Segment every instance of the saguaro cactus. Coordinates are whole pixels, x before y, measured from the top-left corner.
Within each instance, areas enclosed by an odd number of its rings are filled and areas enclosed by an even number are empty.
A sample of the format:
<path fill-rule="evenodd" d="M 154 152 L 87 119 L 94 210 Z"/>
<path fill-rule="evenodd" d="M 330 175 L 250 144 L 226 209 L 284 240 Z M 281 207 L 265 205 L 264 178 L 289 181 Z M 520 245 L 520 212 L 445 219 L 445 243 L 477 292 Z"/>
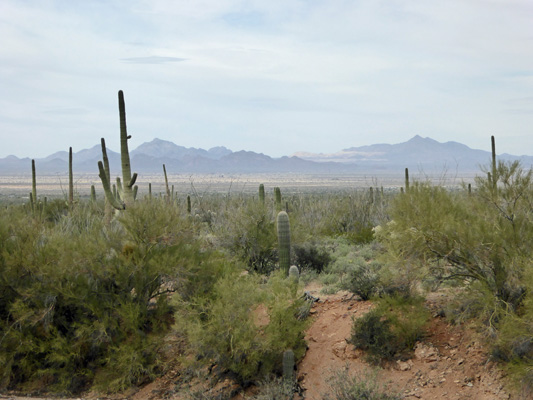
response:
<path fill-rule="evenodd" d="M 295 358 L 294 353 L 290 348 L 283 353 L 283 378 L 285 382 L 290 383 L 294 383 L 294 376 Z"/>
<path fill-rule="evenodd" d="M 299 281 L 299 270 L 297 266 L 296 265 L 292 265 L 289 269 L 289 278 L 297 282 Z"/>
<path fill-rule="evenodd" d="M 281 211 L 281 191 L 279 187 L 275 187 L 274 190 L 275 204 L 275 208 L 277 212 Z"/>
<path fill-rule="evenodd" d="M 33 202 L 37 203 L 37 199 L 36 180 L 36 172 L 35 161 L 36 160 L 32 159 L 32 190 Z"/>
<path fill-rule="evenodd" d="M 409 172 L 407 166 L 405 169 L 405 192 L 407 193 L 409 190 Z"/>
<path fill-rule="evenodd" d="M 73 169 L 72 164 L 73 162 L 72 147 L 69 147 L 69 186 L 68 199 L 68 203 L 69 209 L 72 209 L 74 201 L 74 197 L 73 178 Z"/>
<path fill-rule="evenodd" d="M 167 175 L 166 168 L 165 164 L 163 164 L 163 168 L 165 183 L 166 195 L 166 199 L 167 203 L 170 203 L 171 199 L 171 193 L 169 187 Z"/>
<path fill-rule="evenodd" d="M 280 269 L 288 275 L 289 270 L 290 266 L 290 225 L 289 218 L 288 214 L 284 211 L 280 211 L 277 216 L 277 228 L 278 240 L 279 262 Z"/>
<path fill-rule="evenodd" d="M 122 202 L 118 201 L 110 186 L 110 171 L 109 162 L 106 149 L 105 140 L 104 138 L 101 138 L 101 145 L 102 149 L 103 161 L 98 161 L 99 174 L 104 190 L 106 202 L 105 207 L 106 220 L 110 221 L 111 215 L 111 207 L 120 210 L 124 210 L 125 206 Z"/>
<path fill-rule="evenodd" d="M 118 93 L 119 107 L 120 129 L 121 153 L 121 158 L 123 189 L 123 200 L 126 206 L 130 205 L 134 202 L 133 187 L 137 178 L 137 174 L 135 172 L 132 177 L 128 145 L 128 140 L 132 137 L 127 134 L 126 119 L 124 96 L 121 89 Z"/>
<path fill-rule="evenodd" d="M 263 205 L 265 204 L 265 193 L 264 184 L 260 184 L 259 187 L 259 200 L 262 206 Z"/>
<path fill-rule="evenodd" d="M 492 185 L 494 190 L 496 189 L 498 180 L 497 171 L 496 151 L 495 148 L 495 137 L 491 135 L 491 142 L 492 162 L 491 166 L 492 174 Z"/>
<path fill-rule="evenodd" d="M 119 108 L 120 130 L 121 152 L 122 181 L 117 177 L 117 188 L 121 201 L 114 196 L 111 190 L 109 164 L 105 148 L 105 142 L 102 137 L 102 149 L 104 162 L 98 161 L 99 175 L 103 185 L 106 198 L 113 207 L 117 209 L 122 210 L 128 206 L 132 205 L 135 199 L 133 188 L 137 177 L 135 172 L 132 177 L 128 145 L 127 141 L 131 138 L 127 133 L 124 97 L 122 90 L 118 91 Z"/>

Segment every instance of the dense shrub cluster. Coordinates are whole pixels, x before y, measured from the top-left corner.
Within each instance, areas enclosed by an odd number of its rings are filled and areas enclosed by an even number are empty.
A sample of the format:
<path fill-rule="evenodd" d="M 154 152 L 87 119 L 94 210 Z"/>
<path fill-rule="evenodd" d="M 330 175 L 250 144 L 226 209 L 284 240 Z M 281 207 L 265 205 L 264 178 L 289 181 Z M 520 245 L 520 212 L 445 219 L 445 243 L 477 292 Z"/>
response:
<path fill-rule="evenodd" d="M 313 271 L 320 273 L 329 265 L 332 259 L 330 254 L 327 249 L 320 247 L 314 242 L 308 242 L 301 245 L 294 246 L 295 260 L 295 264 L 299 269 L 301 271 Z"/>
<path fill-rule="evenodd" d="M 303 339 L 303 331 L 308 322 L 298 318 L 298 313 L 303 301 L 293 286 L 298 284 L 279 274 L 274 275 L 265 283 L 261 283 L 256 276 L 230 274 L 217 282 L 208 298 L 190 303 L 188 309 L 182 309 L 182 318 L 177 321 L 177 328 L 185 330 L 196 353 L 203 358 L 214 361 L 221 367 L 234 373 L 241 382 L 249 382 L 274 373 L 281 373 L 283 351 L 292 349 L 297 359 L 302 357 L 305 351 L 305 343 Z"/>
<path fill-rule="evenodd" d="M 429 314 L 424 305 L 424 299 L 420 297 L 411 297 L 385 296 L 376 300 L 376 307 L 362 317 L 355 320 L 352 331 L 351 343 L 356 347 L 366 351 L 367 359 L 372 363 L 376 364 L 402 356 L 414 349 L 415 343 L 424 336 L 425 326 L 429 320 Z"/>
<path fill-rule="evenodd" d="M 426 183 L 414 183 L 406 193 L 393 200 L 390 212 L 392 221 L 376 231 L 378 239 L 386 245 L 390 258 L 396 266 L 395 280 L 411 287 L 422 281 L 437 283 L 452 283 L 459 288 L 462 301 L 450 314 L 456 320 L 461 321 L 467 318 L 477 318 L 481 323 L 481 327 L 494 345 L 494 357 L 513 364 L 518 376 L 527 376 L 533 366 L 532 350 L 533 332 L 531 306 L 533 292 L 531 252 L 533 239 L 533 171 L 524 171 L 518 162 L 508 163 L 494 163 L 486 175 L 477 177 L 472 192 L 467 190 L 453 191 Z"/>
<path fill-rule="evenodd" d="M 91 214 L 80 208 L 52 225 L 42 224 L 27 216 L 11 212 L 2 212 L 0 227 L 0 306 L 2 338 L 0 342 L 0 373 L 2 387 L 38 388 L 44 385 L 58 391 L 76 392 L 86 388 L 94 381 L 109 389 L 122 389 L 152 377 L 157 368 L 158 339 L 171 325 L 172 311 L 167 294 L 176 290 L 191 290 L 191 282 L 200 280 L 207 288 L 210 277 L 198 273 L 200 269 L 215 270 L 206 252 L 200 251 L 192 236 L 189 224 L 177 213 L 157 205 L 144 204 L 132 208 L 109 227 L 105 227 L 100 216 Z"/>

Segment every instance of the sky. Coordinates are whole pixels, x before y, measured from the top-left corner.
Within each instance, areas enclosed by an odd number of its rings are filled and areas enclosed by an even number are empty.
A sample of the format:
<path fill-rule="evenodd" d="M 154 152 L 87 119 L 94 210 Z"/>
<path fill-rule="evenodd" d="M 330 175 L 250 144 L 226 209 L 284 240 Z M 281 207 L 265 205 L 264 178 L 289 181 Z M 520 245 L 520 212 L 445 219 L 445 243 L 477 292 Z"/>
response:
<path fill-rule="evenodd" d="M 103 136 L 109 148 L 118 151 L 120 145 L 117 91 L 124 90 L 130 150 L 157 137 L 186 147 L 209 148 L 223 145 L 234 151 L 247 150 L 278 157 L 299 152 L 331 153 L 352 147 L 380 143 L 402 143 L 417 135 L 442 142 L 457 141 L 473 148 L 490 151 L 490 135 L 496 136 L 497 153 L 533 155 L 533 0 L 166 0 L 0 0 L 0 156 L 40 158 L 73 146 L 74 152 L 97 145 Z"/>

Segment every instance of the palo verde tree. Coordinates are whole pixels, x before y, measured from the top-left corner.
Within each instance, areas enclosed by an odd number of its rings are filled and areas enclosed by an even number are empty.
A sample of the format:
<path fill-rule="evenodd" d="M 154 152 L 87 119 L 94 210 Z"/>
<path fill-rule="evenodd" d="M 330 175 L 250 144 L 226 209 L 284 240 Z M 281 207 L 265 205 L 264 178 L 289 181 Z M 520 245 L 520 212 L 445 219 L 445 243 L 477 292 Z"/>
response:
<path fill-rule="evenodd" d="M 496 162 L 494 155 L 491 165 L 483 170 L 484 174 L 475 178 L 475 189 L 469 194 L 466 185 L 463 191 L 450 191 L 445 188 L 427 183 L 414 182 L 404 196 L 397 196 L 390 209 L 391 222 L 378 231 L 378 236 L 387 246 L 390 252 L 396 254 L 396 259 L 416 261 L 423 265 L 431 265 L 429 273 L 441 281 L 452 279 L 461 282 L 467 281 L 480 283 L 498 301 L 504 303 L 506 308 L 514 309 L 520 304 L 526 291 L 522 279 L 530 264 L 530 253 L 533 246 L 533 171 L 523 169 L 519 162 Z"/>

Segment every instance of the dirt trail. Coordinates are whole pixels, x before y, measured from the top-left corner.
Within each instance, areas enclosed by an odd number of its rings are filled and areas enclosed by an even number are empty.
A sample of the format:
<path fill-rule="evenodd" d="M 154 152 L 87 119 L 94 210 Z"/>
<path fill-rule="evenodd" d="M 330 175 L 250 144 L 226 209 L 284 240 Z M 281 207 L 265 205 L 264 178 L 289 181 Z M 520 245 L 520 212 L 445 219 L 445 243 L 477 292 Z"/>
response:
<path fill-rule="evenodd" d="M 479 343 L 460 328 L 448 325 L 442 318 L 434 317 L 431 322 L 428 335 L 425 340 L 417 345 L 413 358 L 404 362 L 397 362 L 379 372 L 379 379 L 390 384 L 392 388 L 406 399 L 464 399 L 485 400 L 508 399 L 514 398 L 504 388 L 501 373 L 496 366 L 488 362 L 486 353 Z M 322 298 L 312 309 L 314 321 L 306 336 L 309 348 L 306 355 L 298 366 L 298 376 L 306 399 L 319 400 L 328 387 L 326 381 L 333 371 L 348 367 L 350 374 L 361 376 L 372 367 L 364 361 L 364 355 L 347 342 L 350 336 L 353 318 L 359 318 L 372 308 L 371 303 L 358 301 L 352 298 L 350 294 L 342 293 L 330 296 L 314 294 Z"/>

